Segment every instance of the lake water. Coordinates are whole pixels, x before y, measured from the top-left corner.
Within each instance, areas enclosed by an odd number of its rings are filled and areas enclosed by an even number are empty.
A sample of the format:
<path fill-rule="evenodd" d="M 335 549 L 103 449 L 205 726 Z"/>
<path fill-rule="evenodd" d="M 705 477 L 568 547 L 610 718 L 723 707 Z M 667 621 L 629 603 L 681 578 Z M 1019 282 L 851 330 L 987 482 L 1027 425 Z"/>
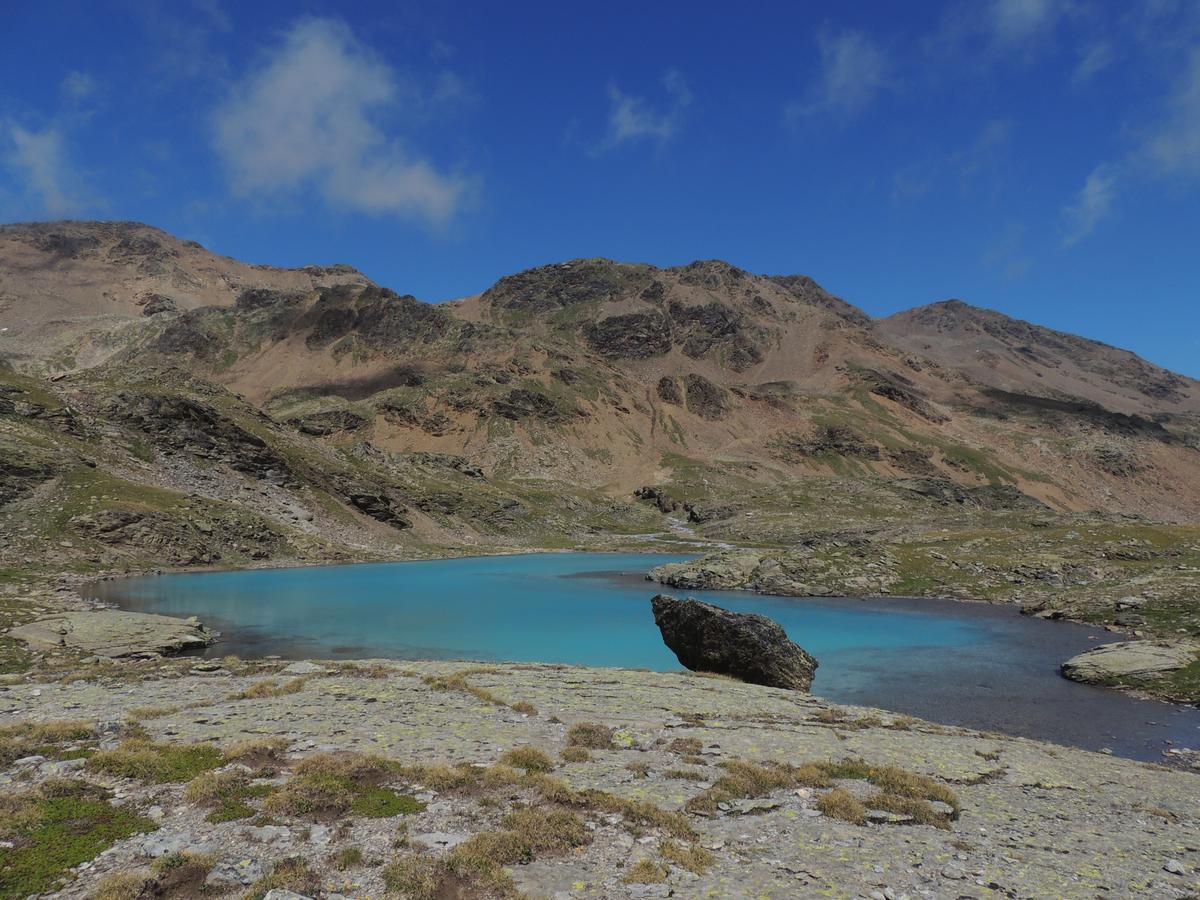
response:
<path fill-rule="evenodd" d="M 429 561 L 150 576 L 96 583 L 91 594 L 129 609 L 173 615 L 196 615 L 223 635 L 208 655 L 338 658 L 453 659 L 548 662 L 671 670 L 682 668 L 660 637 L 648 601 L 661 587 L 643 579 L 650 567 L 687 558 L 644 554 L 554 553 Z M 758 612 L 778 621 L 792 638 L 820 661 L 812 692 L 837 702 L 875 706 L 940 722 L 1029 736 L 1144 759 L 1158 759 L 1167 746 L 1200 747 L 1200 710 L 1141 700 L 1067 681 L 1056 673 L 1062 660 L 1113 637 L 1094 627 L 1027 619 L 1011 607 L 929 600 L 770 597 L 740 592 L 686 592 L 690 595 L 739 612 Z"/>

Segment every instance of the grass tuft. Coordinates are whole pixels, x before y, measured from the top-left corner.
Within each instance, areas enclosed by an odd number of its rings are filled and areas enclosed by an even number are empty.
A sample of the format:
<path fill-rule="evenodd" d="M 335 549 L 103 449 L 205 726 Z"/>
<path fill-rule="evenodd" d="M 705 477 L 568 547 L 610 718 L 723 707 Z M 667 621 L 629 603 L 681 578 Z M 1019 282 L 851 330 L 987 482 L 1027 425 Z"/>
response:
<path fill-rule="evenodd" d="M 504 754 L 500 760 L 503 764 L 530 772 L 546 772 L 551 770 L 554 765 L 550 757 L 543 751 L 533 746 L 514 747 Z"/>
<path fill-rule="evenodd" d="M 841 820 L 856 825 L 864 825 L 867 821 L 867 807 L 844 788 L 835 788 L 819 796 L 817 803 L 817 807 L 820 812 L 827 817 Z"/>
<path fill-rule="evenodd" d="M 581 722 L 573 725 L 568 729 L 566 737 L 568 746 L 602 750 L 613 749 L 613 729 L 603 725 L 587 722 Z"/>
<path fill-rule="evenodd" d="M 628 869 L 623 877 L 623 881 L 628 884 L 660 884 L 666 882 L 669 872 L 667 866 L 648 858 L 643 858 L 635 863 Z"/>

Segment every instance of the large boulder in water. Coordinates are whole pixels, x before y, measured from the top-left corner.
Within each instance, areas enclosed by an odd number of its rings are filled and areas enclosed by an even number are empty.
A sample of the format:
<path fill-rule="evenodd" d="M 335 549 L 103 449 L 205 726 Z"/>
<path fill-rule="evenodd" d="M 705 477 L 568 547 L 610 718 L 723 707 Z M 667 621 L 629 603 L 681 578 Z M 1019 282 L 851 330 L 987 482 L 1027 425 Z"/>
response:
<path fill-rule="evenodd" d="M 1105 644 L 1075 656 L 1062 665 L 1061 670 L 1064 677 L 1084 683 L 1108 684 L 1125 679 L 1142 679 L 1160 677 L 1183 668 L 1200 658 L 1200 646 L 1189 642 L 1139 640 Z"/>
<path fill-rule="evenodd" d="M 763 615 L 735 613 L 691 598 L 684 600 L 661 594 L 652 599 L 653 614 L 665 642 L 687 669 L 730 675 L 749 683 L 805 691 L 809 689 L 819 662 L 789 639 L 781 626 Z"/>

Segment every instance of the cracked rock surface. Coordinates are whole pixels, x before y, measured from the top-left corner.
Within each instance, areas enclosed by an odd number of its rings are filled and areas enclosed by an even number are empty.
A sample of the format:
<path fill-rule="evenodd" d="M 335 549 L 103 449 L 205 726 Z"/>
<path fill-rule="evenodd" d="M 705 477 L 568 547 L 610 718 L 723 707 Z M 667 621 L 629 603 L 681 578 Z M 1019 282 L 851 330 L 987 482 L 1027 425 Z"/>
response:
<path fill-rule="evenodd" d="M 670 837 L 654 824 L 632 830 L 611 812 L 584 809 L 586 844 L 509 868 L 517 887 L 531 896 L 564 898 L 650 896 L 715 897 L 1187 897 L 1198 891 L 1200 779 L 1194 774 L 1023 739 L 939 726 L 866 709 L 836 709 L 814 696 L 698 675 L 515 664 L 470 668 L 465 663 L 327 663 L 307 668 L 299 689 L 275 696 L 252 688 L 288 677 L 283 662 L 243 664 L 179 660 L 141 668 L 138 681 L 113 675 L 64 683 L 13 683 L 0 688 L 0 724 L 65 720 L 111 723 L 130 719 L 133 709 L 158 708 L 140 722 L 153 740 L 227 746 L 250 737 L 284 737 L 290 766 L 319 751 L 360 751 L 411 765 L 442 762 L 491 765 L 513 747 L 535 746 L 553 760 L 552 775 L 577 791 L 592 789 L 678 811 L 740 761 L 802 763 L 858 759 L 931 777 L 954 792 L 962 808 L 946 829 L 916 823 L 908 816 L 874 809 L 861 826 L 826 815 L 822 788 L 782 788 L 721 804 L 709 815 L 688 814 L 696 840 L 714 859 L 703 875 L 667 864 L 662 884 L 626 883 L 636 861 L 656 858 Z M 276 814 L 271 821 L 207 822 L 204 810 L 183 800 L 183 784 L 144 784 L 78 767 L 76 771 L 157 822 L 157 830 L 120 841 L 77 871 L 60 896 L 87 897 L 105 874 L 148 864 L 148 858 L 189 849 L 213 857 L 206 894 L 237 896 L 281 858 L 304 856 L 319 872 L 322 896 L 385 896 L 382 866 L 402 853 L 445 854 L 531 798 L 517 785 L 483 797 L 406 784 L 424 808 L 406 815 L 315 823 Z M 612 728 L 612 744 L 563 762 L 571 725 L 587 722 Z M 0 777 L 4 791 L 39 783 L 63 763 L 18 759 Z M 336 852 L 351 847 L 362 850 L 363 864 L 343 871 L 329 863 Z M 864 781 L 839 781 L 836 786 L 869 803 Z M 284 770 L 266 780 L 270 785 L 288 777 Z"/>

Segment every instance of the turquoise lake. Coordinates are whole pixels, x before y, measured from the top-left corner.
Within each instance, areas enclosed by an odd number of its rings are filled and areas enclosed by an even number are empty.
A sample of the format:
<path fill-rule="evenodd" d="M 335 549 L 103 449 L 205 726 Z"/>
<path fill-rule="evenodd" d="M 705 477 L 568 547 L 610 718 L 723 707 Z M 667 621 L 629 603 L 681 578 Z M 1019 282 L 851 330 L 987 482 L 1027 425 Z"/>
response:
<path fill-rule="evenodd" d="M 90 594 L 129 609 L 176 615 L 196 615 L 223 635 L 208 655 L 344 658 L 446 659 L 552 662 L 676 671 L 681 666 L 659 635 L 648 601 L 663 588 L 643 578 L 654 565 L 688 558 L 645 554 L 549 553 L 398 563 L 162 575 L 98 582 Z M 1140 700 L 1064 680 L 1056 671 L 1067 657 L 1113 638 L 1098 628 L 1024 618 L 1014 608 L 930 600 L 771 597 L 740 592 L 685 592 L 735 611 L 761 613 L 775 620 L 821 663 L 812 692 L 838 702 L 876 706 L 941 722 L 1029 736 L 1145 759 L 1158 759 L 1166 746 L 1200 746 L 1200 710 Z"/>

